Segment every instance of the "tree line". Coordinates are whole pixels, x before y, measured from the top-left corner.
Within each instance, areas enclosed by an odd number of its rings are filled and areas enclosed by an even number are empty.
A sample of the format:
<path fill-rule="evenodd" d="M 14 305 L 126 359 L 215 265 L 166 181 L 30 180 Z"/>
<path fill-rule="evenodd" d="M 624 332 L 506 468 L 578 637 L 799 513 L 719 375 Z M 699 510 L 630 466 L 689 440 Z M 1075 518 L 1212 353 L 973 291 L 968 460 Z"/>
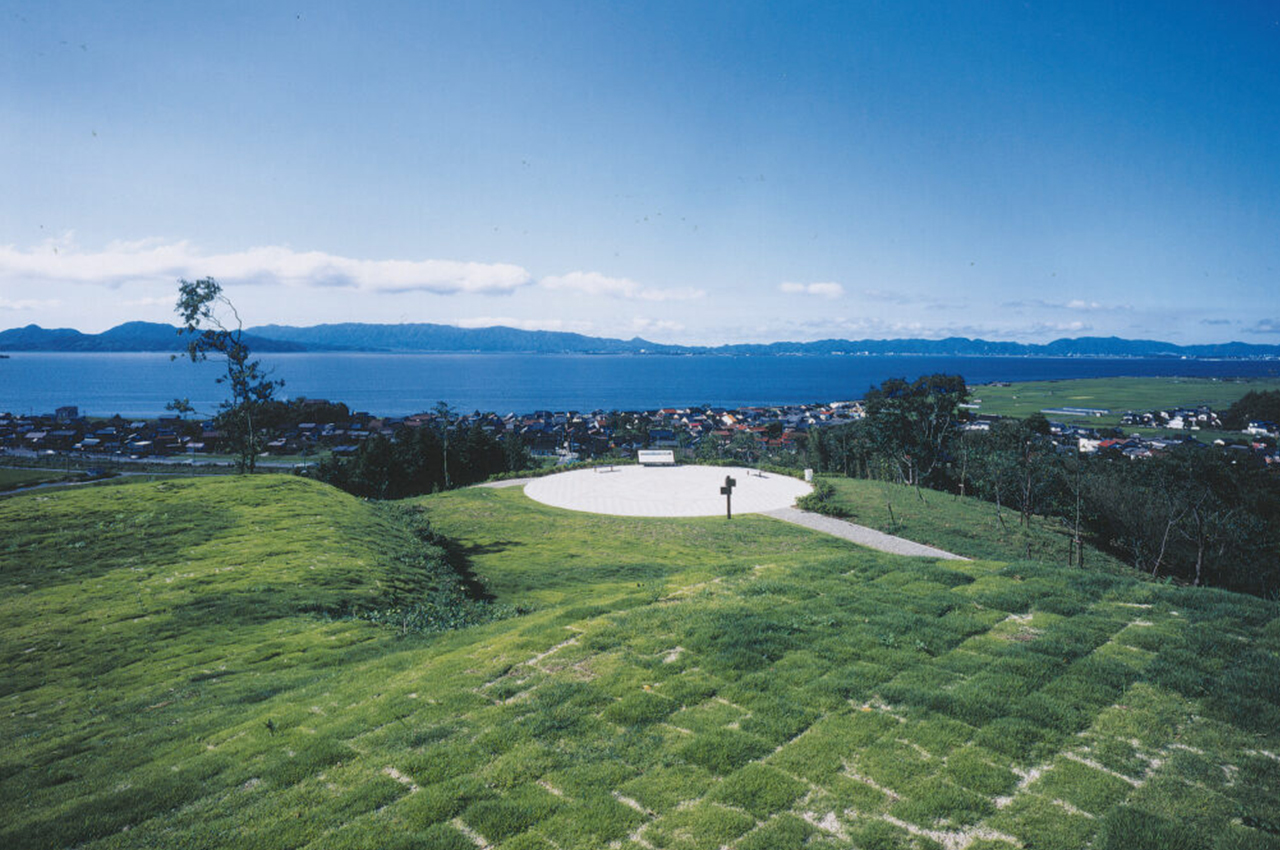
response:
<path fill-rule="evenodd" d="M 422 427 L 404 430 L 393 440 L 377 434 L 362 442 L 353 456 L 347 458 L 325 457 L 310 474 L 353 494 L 364 498 L 395 499 L 430 493 L 481 482 L 496 474 L 527 469 L 534 465 L 529 452 L 517 436 L 509 435 L 499 439 L 478 425 L 458 430 L 444 418 L 437 427 Z"/>
<path fill-rule="evenodd" d="M 810 431 L 803 450 L 803 463 L 820 471 L 861 478 L 873 478 L 981 498 L 996 505 L 998 522 L 1028 526 L 1036 516 L 1050 517 L 1070 532 L 1072 563 L 1084 567 L 1086 540 L 1152 575 L 1196 585 L 1211 585 L 1273 598 L 1280 595 L 1280 477 L 1250 452 L 1191 443 L 1135 460 L 1113 450 L 1083 456 L 1072 446 L 1057 446 L 1041 413 L 1019 420 L 998 420 L 986 431 L 962 429 L 967 388 L 960 376 L 930 375 L 911 382 L 896 378 L 872 389 L 866 396 L 867 417 L 855 423 Z M 1231 418 L 1251 419 L 1280 401 L 1280 392 L 1252 393 Z"/>

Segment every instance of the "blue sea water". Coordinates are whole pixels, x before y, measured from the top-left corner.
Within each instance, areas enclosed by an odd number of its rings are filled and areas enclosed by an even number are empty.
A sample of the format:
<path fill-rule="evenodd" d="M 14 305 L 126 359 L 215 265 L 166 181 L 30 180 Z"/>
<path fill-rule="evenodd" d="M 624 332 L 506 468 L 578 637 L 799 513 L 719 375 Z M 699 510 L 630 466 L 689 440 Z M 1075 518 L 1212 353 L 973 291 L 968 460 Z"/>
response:
<path fill-rule="evenodd" d="M 299 353 L 263 355 L 262 360 L 286 383 L 281 396 L 340 400 L 355 409 L 393 417 L 426 410 L 442 399 L 462 411 L 528 412 L 535 410 L 634 410 L 705 403 L 724 406 L 815 402 L 860 398 L 869 387 L 891 377 L 911 378 L 937 372 L 962 374 L 969 383 L 1117 376 L 1263 377 L 1280 375 L 1280 362 L 1144 359 L 875 356 L 733 357 L 727 356 Z M 86 415 L 142 417 L 162 415 L 166 403 L 178 397 L 190 398 L 198 410 L 212 412 L 226 393 L 215 381 L 219 370 L 214 362 L 195 364 L 156 353 L 16 353 L 0 361 L 0 410 L 20 414 L 43 414 L 63 405 L 77 405 Z"/>

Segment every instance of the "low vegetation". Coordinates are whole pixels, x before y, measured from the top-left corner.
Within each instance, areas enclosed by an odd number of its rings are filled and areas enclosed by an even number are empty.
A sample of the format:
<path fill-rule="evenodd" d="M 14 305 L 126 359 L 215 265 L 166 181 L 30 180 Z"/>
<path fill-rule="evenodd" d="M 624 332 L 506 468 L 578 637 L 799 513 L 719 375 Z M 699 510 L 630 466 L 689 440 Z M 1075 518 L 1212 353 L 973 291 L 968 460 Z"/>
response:
<path fill-rule="evenodd" d="M 1093 378 L 1058 381 L 1021 382 L 1002 386 L 987 385 L 971 387 L 971 393 L 980 413 L 1024 418 L 1043 409 L 1068 407 L 1100 409 L 1111 411 L 1098 417 L 1078 417 L 1079 423 L 1091 426 L 1117 426 L 1125 411 L 1145 411 L 1207 405 L 1216 410 L 1226 410 L 1250 393 L 1280 390 L 1280 379 L 1234 379 L 1167 377 L 1140 378 Z"/>
<path fill-rule="evenodd" d="M 887 556 L 763 517 L 674 520 L 617 518 L 560 511 L 531 502 L 517 488 L 460 490 L 412 501 L 393 513 L 307 480 L 264 476 L 21 495 L 0 502 L 0 650 L 6 672 L 0 714 L 0 841 L 4 847 L 457 848 L 971 848 L 1280 848 L 1280 605 L 1215 589 L 1175 587 L 1041 560 L 936 561 Z M 412 630 L 364 616 L 450 586 L 472 604 L 508 613 L 459 628 Z M 942 518 L 936 544 L 966 543 L 944 533 L 964 501 L 926 494 Z M 864 515 L 877 500 L 835 484 L 838 496 Z M 928 523 L 895 505 L 895 517 L 913 531 Z"/>
<path fill-rule="evenodd" d="M 362 442 L 352 457 L 326 457 L 307 474 L 358 496 L 381 499 L 398 499 L 469 485 L 505 474 L 519 475 L 535 466 L 530 454 L 516 437 L 497 438 L 477 425 L 463 431 L 442 427 L 438 429 L 420 427 L 396 440 L 377 435 Z"/>
<path fill-rule="evenodd" d="M 38 468 L 0 468 L 0 492 L 72 480 L 85 480 L 85 475 L 77 472 L 54 470 Z"/>
<path fill-rule="evenodd" d="M 1032 514 L 1027 525 L 1020 524 L 1018 512 L 980 499 L 930 490 L 922 490 L 890 482 L 822 475 L 818 481 L 832 490 L 825 503 L 851 521 L 970 558 L 1009 561 L 1028 559 L 1065 566 L 1073 562 L 1072 527 L 1058 519 Z M 1086 543 L 1086 568 L 1133 574 L 1126 563 Z"/>
<path fill-rule="evenodd" d="M 993 504 L 1005 538 L 1009 522 L 1019 524 L 1025 545 L 1022 557 L 1032 558 L 1034 516 L 1049 516 L 1071 531 L 1068 562 L 1080 565 L 1086 540 L 1149 575 L 1255 594 L 1268 599 L 1280 598 L 1280 480 L 1263 455 L 1245 447 L 1224 447 L 1186 442 L 1126 454 L 1120 446 L 1099 444 L 1093 453 L 1080 453 L 1074 438 L 1057 440 L 1043 413 L 988 423 L 986 429 L 962 429 L 967 388 L 959 376 L 929 375 L 910 383 L 894 379 L 869 392 L 865 419 L 809 432 L 804 461 L 819 471 L 868 480 L 910 484 L 923 501 L 927 492 L 977 496 Z"/>

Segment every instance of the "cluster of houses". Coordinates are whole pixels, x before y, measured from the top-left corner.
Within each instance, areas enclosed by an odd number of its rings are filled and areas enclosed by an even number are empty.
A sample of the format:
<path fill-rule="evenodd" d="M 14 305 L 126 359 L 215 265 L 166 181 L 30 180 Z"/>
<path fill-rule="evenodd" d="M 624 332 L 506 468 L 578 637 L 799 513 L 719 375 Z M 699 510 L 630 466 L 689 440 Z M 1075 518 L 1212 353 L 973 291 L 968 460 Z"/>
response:
<path fill-rule="evenodd" d="M 515 435 L 536 455 L 555 456 L 569 460 L 643 448 L 690 448 L 746 441 L 765 452 L 795 450 L 798 436 L 812 428 L 850 422 L 865 416 L 860 402 L 833 402 L 820 404 L 733 408 L 704 406 L 621 413 L 614 411 L 537 411 L 526 414 L 469 413 L 449 416 L 449 429 L 461 432 L 477 426 L 498 438 Z M 168 416 L 146 420 L 86 418 L 74 407 L 63 407 L 51 414 L 24 417 L 0 412 L 0 448 L 137 457 L 213 454 L 228 450 L 214 422 Z M 395 438 L 406 429 L 440 426 L 438 412 L 426 412 L 404 417 L 381 417 L 362 412 L 345 413 L 345 409 L 318 399 L 299 402 L 302 419 L 309 409 L 329 414 L 341 408 L 344 418 L 323 417 L 332 421 L 302 421 L 274 429 L 265 445 L 268 455 L 304 455 L 327 451 L 340 456 L 355 453 L 361 443 L 375 434 Z"/>
<path fill-rule="evenodd" d="M 1176 430 L 1222 429 L 1223 425 L 1217 413 L 1206 405 L 1194 408 L 1181 408 L 1140 412 L 1125 412 L 1121 418 L 1121 426 L 1157 428 Z"/>
<path fill-rule="evenodd" d="M 205 444 L 199 439 L 193 439 L 193 431 L 198 436 L 200 432 L 194 423 L 184 422 L 175 416 L 162 417 L 158 420 L 127 419 L 118 416 L 110 419 L 89 419 L 80 415 L 77 406 L 58 407 L 54 413 L 35 416 L 21 416 L 0 412 L 0 449 L 24 449 L 47 453 L 74 452 L 129 455 L 138 457 L 175 454 L 185 450 L 192 445 L 202 449 Z"/>
<path fill-rule="evenodd" d="M 1064 424 L 1050 421 L 1050 426 L 1056 444 L 1063 451 L 1077 451 L 1083 455 L 1101 452 L 1117 452 L 1132 459 L 1150 457 L 1154 454 L 1185 444 L 1206 445 L 1189 434 L 1173 437 L 1132 434 L 1127 436 L 1109 436 L 1096 429 Z M 1213 440 L 1214 444 L 1229 452 L 1236 452 L 1280 469 L 1280 449 L 1276 444 L 1274 428 L 1271 432 L 1253 432 L 1246 429 L 1245 434 L 1250 436 L 1246 442 L 1228 444 L 1221 438 Z M 1213 421 L 1218 422 L 1216 415 L 1209 411 Z M 1160 427 L 1176 428 L 1181 426 L 1155 426 Z M 1263 441 L 1263 436 L 1273 438 Z"/>
<path fill-rule="evenodd" d="M 707 446 L 725 447 L 731 444 L 754 446 L 763 452 L 794 451 L 798 445 L 798 437 L 811 429 L 856 421 L 866 414 L 860 402 L 832 402 L 817 404 L 729 408 L 714 406 L 667 408 L 649 411 L 621 413 L 598 410 L 587 413 L 555 413 L 543 411 L 524 416 L 509 416 L 511 433 L 517 434 L 536 456 L 556 454 L 572 459 L 647 448 L 682 448 L 694 450 Z"/>
<path fill-rule="evenodd" d="M 526 414 L 469 413 L 449 415 L 449 428 L 458 432 L 478 427 L 497 438 L 515 436 L 534 454 L 568 461 L 642 449 L 682 448 L 694 452 L 729 448 L 756 450 L 761 456 L 797 450 L 808 430 L 856 421 L 866 415 L 861 401 L 742 407 L 695 406 L 636 412 L 598 411 L 537 411 Z M 170 416 L 144 420 L 86 418 L 72 405 L 41 416 L 20 416 L 0 412 L 0 449 L 139 458 L 214 454 L 229 450 L 214 423 Z M 380 417 L 319 400 L 295 401 L 298 421 L 275 429 L 266 443 L 267 454 L 304 456 L 325 451 L 341 456 L 355 453 L 361 443 L 376 434 L 395 439 L 407 429 L 440 427 L 439 412 L 426 412 L 404 417 Z M 1146 457 L 1194 437 L 1117 436 L 1117 429 L 1102 429 L 1050 420 L 1051 435 L 1059 450 L 1088 453 L 1113 450 L 1132 458 Z M 1193 430 L 1222 428 L 1218 414 L 1206 407 L 1123 414 L 1121 425 Z M 1275 439 L 1280 433 L 1274 422 L 1250 422 L 1244 433 L 1245 444 L 1233 448 L 1258 454 L 1268 463 L 1280 463 Z M 999 418 L 970 411 L 965 430 L 986 430 Z M 1044 412 L 1085 414 L 1073 410 Z"/>

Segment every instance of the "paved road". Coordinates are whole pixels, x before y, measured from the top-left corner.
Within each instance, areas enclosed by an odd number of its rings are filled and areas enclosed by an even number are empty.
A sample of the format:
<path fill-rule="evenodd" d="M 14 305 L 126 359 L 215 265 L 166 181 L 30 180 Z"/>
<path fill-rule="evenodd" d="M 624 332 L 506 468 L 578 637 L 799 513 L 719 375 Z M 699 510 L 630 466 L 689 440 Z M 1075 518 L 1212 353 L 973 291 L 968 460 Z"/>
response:
<path fill-rule="evenodd" d="M 864 546 L 893 554 L 955 560 L 971 560 L 961 556 L 911 541 L 843 520 L 803 511 L 795 508 L 782 508 L 763 513 L 768 516 L 841 538 Z"/>

